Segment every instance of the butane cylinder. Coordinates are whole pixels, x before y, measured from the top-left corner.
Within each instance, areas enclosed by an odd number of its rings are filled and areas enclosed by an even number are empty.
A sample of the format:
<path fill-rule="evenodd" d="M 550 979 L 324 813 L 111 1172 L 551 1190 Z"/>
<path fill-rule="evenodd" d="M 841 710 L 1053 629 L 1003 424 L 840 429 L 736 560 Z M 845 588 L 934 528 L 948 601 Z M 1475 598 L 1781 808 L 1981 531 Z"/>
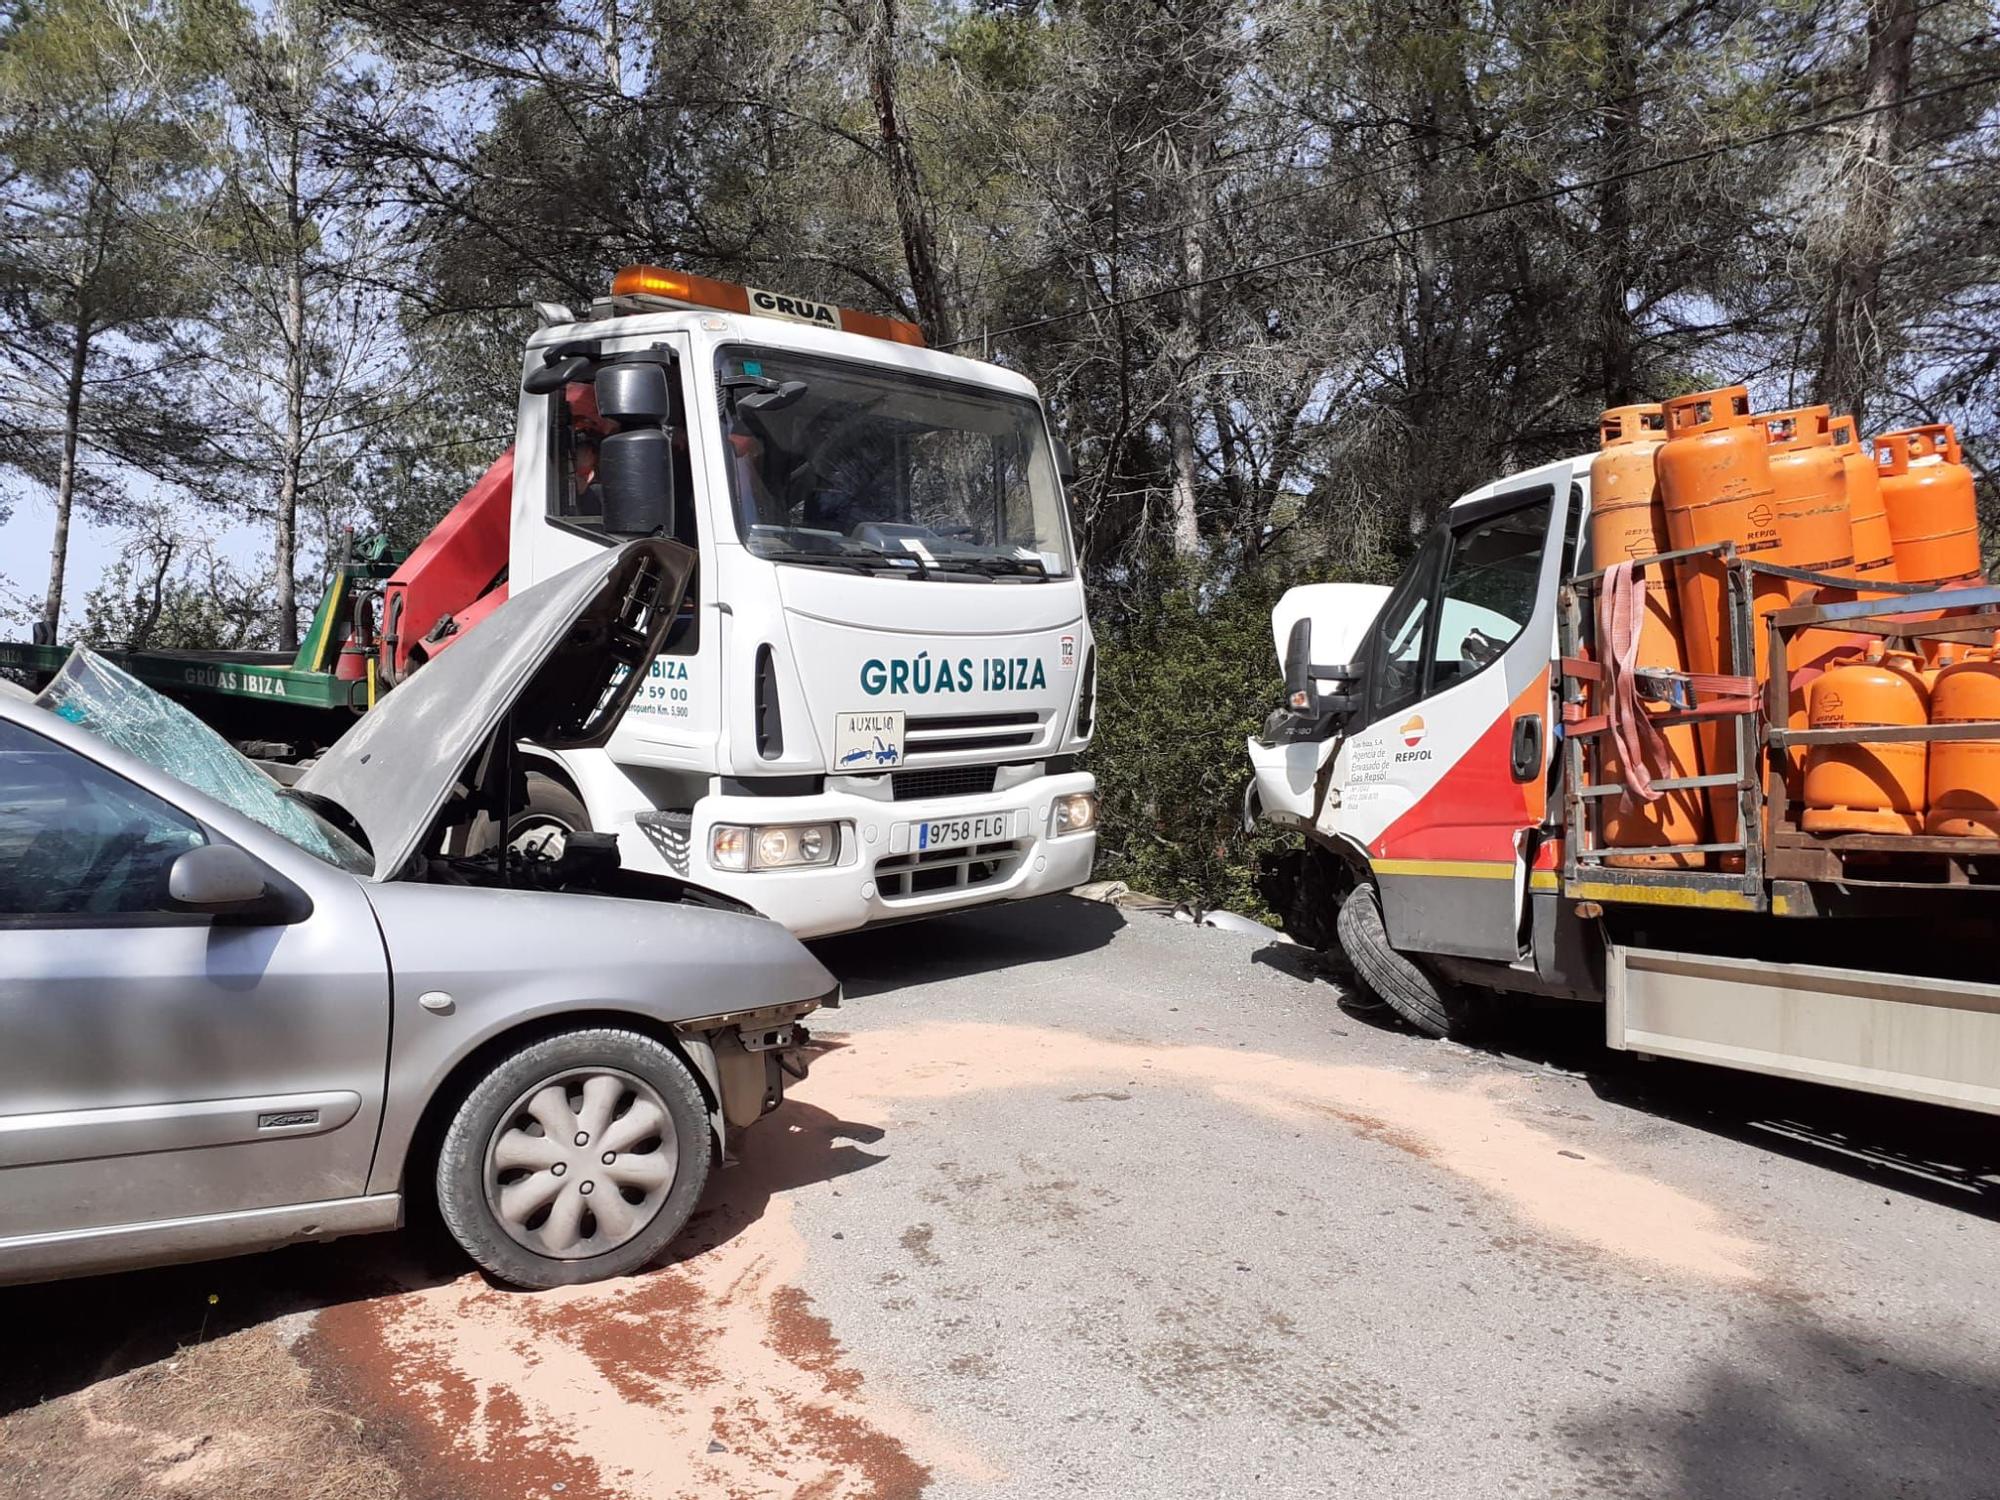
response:
<path fill-rule="evenodd" d="M 1929 747 L 1927 832 L 1940 836 L 2000 838 L 2000 740 L 1938 741 Z M 1936 673 L 1930 699 L 1930 721 L 1933 725 L 2000 721 L 2000 665 L 1989 650 L 1976 648 Z"/>
<path fill-rule="evenodd" d="M 1831 446 L 1842 461 L 1850 523 L 1855 577 L 1861 581 L 1898 582 L 1892 539 L 1882 499 L 1881 482 L 1875 460 L 1860 446 L 1855 418 L 1851 414 L 1831 417 L 1829 427 Z"/>
<path fill-rule="evenodd" d="M 1602 569 L 1624 560 L 1639 560 L 1669 549 L 1665 517 L 1657 492 L 1654 453 L 1665 437 L 1663 412 L 1657 404 L 1608 409 L 1601 418 L 1602 447 L 1591 468 L 1591 537 L 1593 566 Z M 1667 790 L 1651 805 L 1624 798 L 1604 799 L 1601 833 L 1607 847 L 1634 849 L 1706 842 L 1705 804 L 1699 789 Z M 1644 669 L 1686 670 L 1676 597 L 1662 566 L 1643 573 L 1645 609 L 1636 664 Z M 1660 774 L 1667 778 L 1690 778 L 1701 774 L 1693 725 L 1673 725 L 1662 731 L 1667 753 Z M 1652 853 L 1610 855 L 1606 862 L 1620 866 L 1689 867 L 1705 862 L 1701 854 Z M 1608 784 L 1622 775 L 1612 737 L 1601 736 L 1600 771 Z"/>
<path fill-rule="evenodd" d="M 1767 436 L 1779 544 L 1777 561 L 1799 570 L 1846 575 L 1853 567 L 1854 551 L 1843 464 L 1832 443 L 1830 407 L 1822 405 L 1760 414 Z M 1787 592 L 1793 598 L 1808 585 L 1791 582 Z"/>
<path fill-rule="evenodd" d="M 1811 746 L 1806 757 L 1802 827 L 1813 832 L 1919 833 L 1924 827 L 1928 748 L 1921 742 L 1874 742 Z M 1928 706 L 1918 658 L 1909 653 L 1885 651 L 1877 641 L 1862 662 L 1833 668 L 1811 684 L 1809 719 L 1812 729 L 1906 726 L 1928 723 Z"/>
<path fill-rule="evenodd" d="M 1947 457 L 1956 448 L 1955 437 L 1948 448 L 1940 447 L 1929 430 L 1910 430 L 1883 434 L 1873 440 L 1882 493 L 1900 580 L 1907 583 L 1939 583 L 1977 577 L 1982 569 L 1976 503 L 1971 471 Z"/>
<path fill-rule="evenodd" d="M 1659 491 L 1676 548 L 1734 541 L 1740 555 L 1771 562 L 1779 541 L 1765 429 L 1751 419 L 1747 389 L 1736 386 L 1675 398 L 1663 403 L 1668 435 L 1655 456 Z M 1764 614 L 1786 603 L 1786 592 L 1775 578 L 1757 584 L 1754 662 L 1731 663 L 1728 643 L 1726 568 L 1712 559 L 1694 559 L 1676 564 L 1681 623 L 1689 671 L 1700 673 L 1752 671 L 1766 679 L 1767 634 L 1760 624 Z M 1698 736 L 1700 760 L 1710 774 L 1729 774 L 1737 770 L 1734 727 L 1726 721 L 1705 721 Z M 1740 825 L 1737 798 L 1729 788 L 1718 788 L 1708 799 L 1711 826 L 1718 842 L 1735 841 Z"/>

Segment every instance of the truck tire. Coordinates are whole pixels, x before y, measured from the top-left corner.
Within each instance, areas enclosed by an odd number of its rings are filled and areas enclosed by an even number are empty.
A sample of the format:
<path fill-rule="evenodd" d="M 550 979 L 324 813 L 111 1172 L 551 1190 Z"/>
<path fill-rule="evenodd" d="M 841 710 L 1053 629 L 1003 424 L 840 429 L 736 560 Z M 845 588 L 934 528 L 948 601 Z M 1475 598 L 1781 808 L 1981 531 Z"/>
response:
<path fill-rule="evenodd" d="M 1389 944 L 1375 886 L 1363 881 L 1352 890 L 1341 905 L 1336 924 L 1341 945 L 1363 986 L 1416 1030 L 1431 1038 L 1448 1038 L 1464 1032 L 1466 1002 Z"/>
<path fill-rule="evenodd" d="M 550 1035 L 499 1060 L 462 1101 L 444 1135 L 435 1169 L 436 1201 L 446 1228 L 469 1256 L 492 1275 L 519 1287 L 538 1289 L 597 1281 L 636 1272 L 656 1258 L 686 1223 L 703 1191 L 712 1162 L 709 1113 L 690 1070 L 669 1047 L 636 1031 L 591 1027 Z"/>
<path fill-rule="evenodd" d="M 588 812 L 578 797 L 563 783 L 542 772 L 529 770 L 525 775 L 527 800 L 511 817 L 508 824 L 508 843 L 515 850 L 527 850 L 530 846 L 552 857 L 560 855 L 567 833 L 593 831 Z"/>

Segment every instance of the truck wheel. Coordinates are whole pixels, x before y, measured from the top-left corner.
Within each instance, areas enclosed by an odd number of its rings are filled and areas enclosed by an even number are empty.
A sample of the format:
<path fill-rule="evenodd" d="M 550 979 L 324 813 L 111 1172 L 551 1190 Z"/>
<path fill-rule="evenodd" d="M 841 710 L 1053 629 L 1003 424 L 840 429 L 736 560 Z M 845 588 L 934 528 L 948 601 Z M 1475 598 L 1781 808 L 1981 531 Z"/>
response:
<path fill-rule="evenodd" d="M 445 1135 L 435 1170 L 440 1217 L 470 1258 L 505 1282 L 532 1289 L 591 1282 L 634 1272 L 654 1260 L 685 1224 L 702 1193 L 710 1167 L 711 1141 L 707 1108 L 689 1070 L 670 1049 L 653 1039 L 624 1029 L 567 1031 L 531 1044 L 498 1062 L 462 1102 Z"/>
<path fill-rule="evenodd" d="M 509 819 L 508 842 L 512 850 L 553 859 L 561 856 L 569 833 L 591 831 L 590 815 L 579 798 L 558 780 L 541 772 L 526 772 L 527 802 Z"/>
<path fill-rule="evenodd" d="M 1337 921 L 1340 943 L 1364 987 L 1415 1029 L 1432 1038 L 1446 1038 L 1463 1032 L 1466 1018 L 1464 1000 L 1443 987 L 1419 966 L 1390 946 L 1375 887 L 1365 882 L 1357 885 L 1341 904 Z"/>

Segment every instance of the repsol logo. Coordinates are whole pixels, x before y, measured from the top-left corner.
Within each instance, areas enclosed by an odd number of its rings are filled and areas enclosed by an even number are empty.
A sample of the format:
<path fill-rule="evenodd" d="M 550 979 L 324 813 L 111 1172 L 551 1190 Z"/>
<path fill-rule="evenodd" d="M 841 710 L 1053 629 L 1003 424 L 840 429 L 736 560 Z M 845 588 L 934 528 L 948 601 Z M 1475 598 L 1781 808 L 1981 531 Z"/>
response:
<path fill-rule="evenodd" d="M 839 308 L 799 297 L 753 288 L 748 289 L 749 302 L 754 311 L 764 315 L 785 318 L 837 330 L 841 328 Z"/>
<path fill-rule="evenodd" d="M 931 658 L 926 651 L 913 658 L 869 659 L 860 666 L 860 687 L 871 696 L 887 693 L 929 695 L 951 693 L 1032 691 L 1046 688 L 1045 664 L 1037 657 Z"/>
<path fill-rule="evenodd" d="M 1391 759 L 1396 763 L 1403 763 L 1423 761 L 1430 761 L 1433 757 L 1433 752 L 1428 749 L 1413 749 L 1396 752 Z"/>

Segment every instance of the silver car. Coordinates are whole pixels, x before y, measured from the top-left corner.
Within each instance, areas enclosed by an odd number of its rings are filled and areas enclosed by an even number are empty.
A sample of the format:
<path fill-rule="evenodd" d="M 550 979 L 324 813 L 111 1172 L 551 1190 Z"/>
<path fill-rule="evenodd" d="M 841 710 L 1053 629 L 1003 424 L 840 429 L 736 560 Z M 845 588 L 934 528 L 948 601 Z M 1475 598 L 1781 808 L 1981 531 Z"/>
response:
<path fill-rule="evenodd" d="M 398 1226 L 415 1188 L 430 1188 L 447 1226 L 474 1260 L 505 1281 L 539 1288 L 628 1273 L 655 1258 L 690 1216 L 729 1129 L 747 1126 L 781 1099 L 786 1072 L 800 1077 L 801 1016 L 838 997 L 834 979 L 781 927 L 752 916 L 676 903 L 673 883 L 623 872 L 604 837 L 511 848 L 495 834 L 523 790 L 514 744 L 600 745 L 618 722 L 675 618 L 691 556 L 669 542 L 635 542 L 602 555 L 513 599 L 369 712 L 288 791 L 179 707 L 82 650 L 36 701 L 0 694 L 0 1281 L 21 1281 L 221 1255 Z"/>

